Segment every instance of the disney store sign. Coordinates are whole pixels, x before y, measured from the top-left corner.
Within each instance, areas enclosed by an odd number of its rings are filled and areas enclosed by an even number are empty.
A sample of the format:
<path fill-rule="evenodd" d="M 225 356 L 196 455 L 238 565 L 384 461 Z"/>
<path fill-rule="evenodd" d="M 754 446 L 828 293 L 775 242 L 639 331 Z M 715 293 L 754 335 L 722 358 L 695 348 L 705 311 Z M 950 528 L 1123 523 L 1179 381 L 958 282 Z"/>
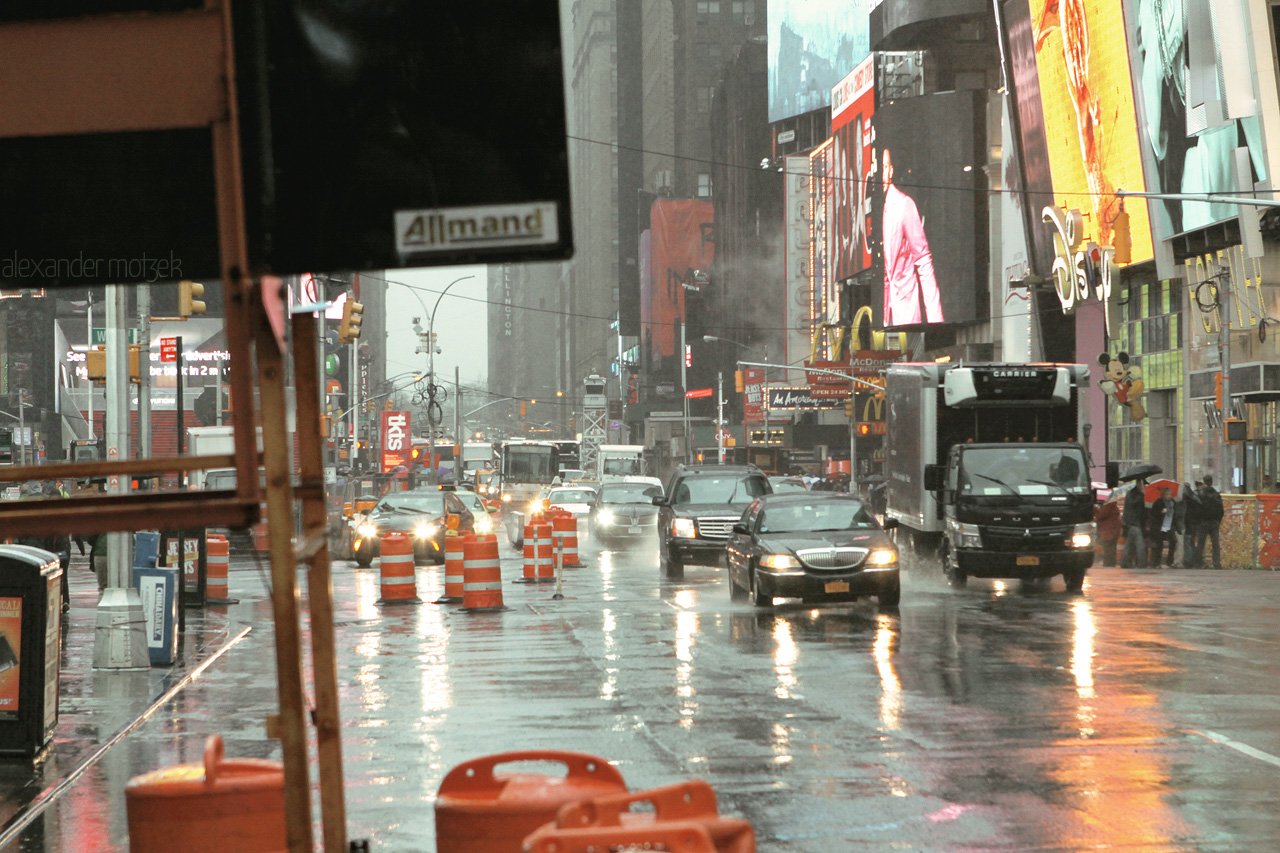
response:
<path fill-rule="evenodd" d="M 1052 272 L 1054 283 L 1064 314 L 1071 314 L 1078 304 L 1094 297 L 1103 303 L 1106 327 L 1111 328 L 1109 312 L 1113 276 L 1116 270 L 1113 247 L 1083 241 L 1084 230 L 1082 213 L 1078 210 L 1068 210 L 1048 205 L 1042 212 L 1043 221 L 1052 225 L 1054 229 L 1053 239 L 1055 250 Z"/>

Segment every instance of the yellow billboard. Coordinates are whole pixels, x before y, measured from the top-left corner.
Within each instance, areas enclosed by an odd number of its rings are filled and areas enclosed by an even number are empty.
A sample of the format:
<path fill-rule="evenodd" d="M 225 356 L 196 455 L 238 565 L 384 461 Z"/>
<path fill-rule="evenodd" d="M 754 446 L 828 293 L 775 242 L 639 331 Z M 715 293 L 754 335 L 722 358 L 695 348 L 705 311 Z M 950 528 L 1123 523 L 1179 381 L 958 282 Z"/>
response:
<path fill-rule="evenodd" d="M 1054 200 L 1065 209 L 1078 209 L 1083 213 L 1084 240 L 1110 246 L 1112 240 L 1112 223 L 1122 204 L 1114 195 L 1116 190 L 1145 191 L 1123 14 L 1120 0 L 1029 0 Z M 1125 209 L 1130 215 L 1133 263 L 1148 260 L 1153 256 L 1147 202 L 1130 198 Z"/>

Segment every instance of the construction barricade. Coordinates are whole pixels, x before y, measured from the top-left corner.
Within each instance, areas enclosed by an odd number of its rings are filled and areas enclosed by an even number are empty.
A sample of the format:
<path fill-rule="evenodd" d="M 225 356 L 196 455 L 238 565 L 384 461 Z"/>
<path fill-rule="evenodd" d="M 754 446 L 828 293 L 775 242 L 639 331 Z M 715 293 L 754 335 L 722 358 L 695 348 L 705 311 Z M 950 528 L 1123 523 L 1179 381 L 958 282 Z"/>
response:
<path fill-rule="evenodd" d="M 496 535 L 489 534 L 469 537 L 464 542 L 464 558 L 463 611 L 471 613 L 480 612 L 493 612 L 507 610 L 503 603 L 498 545 Z"/>
<path fill-rule="evenodd" d="M 539 519 L 525 525 L 523 535 L 523 548 L 524 554 L 523 577 L 517 580 L 518 583 L 531 583 L 552 582 L 554 578 L 554 565 L 553 542 L 550 524 Z"/>
<path fill-rule="evenodd" d="M 433 602 L 437 604 L 457 603 L 463 600 L 464 590 L 464 542 L 468 537 L 449 529 L 445 536 L 445 575 L 444 594 Z"/>
<path fill-rule="evenodd" d="M 704 780 L 690 780 L 679 784 L 631 793 L 621 792 L 567 804 L 559 810 L 555 823 L 540 828 L 525 839 L 524 849 L 567 852 L 573 850 L 613 850 L 624 844 L 636 845 L 640 849 L 661 849 L 653 847 L 674 827 L 678 830 L 677 838 L 701 838 L 700 833 L 689 831 L 695 827 L 703 832 L 716 853 L 755 853 L 754 831 L 747 820 L 719 816 L 714 790 Z M 652 806 L 652 811 L 632 812 L 631 807 L 639 802 Z M 546 843 L 549 838 L 560 843 L 553 846 Z M 704 849 L 695 846 L 674 849 Z"/>
<path fill-rule="evenodd" d="M 238 599 L 229 598 L 229 542 L 226 537 L 218 534 L 209 534 L 207 538 L 206 569 L 206 604 L 219 605 L 226 605 L 238 603 Z"/>
<path fill-rule="evenodd" d="M 380 542 L 380 571 L 381 597 L 376 603 L 380 605 L 395 604 L 420 604 L 421 600 L 417 597 L 414 555 L 412 540 L 407 534 L 393 531 L 382 534 Z"/>
<path fill-rule="evenodd" d="M 572 568 L 584 565 L 579 561 L 577 530 L 577 520 L 572 514 L 564 511 L 548 513 L 551 521 L 555 546 L 562 554 L 562 566 Z"/>
<path fill-rule="evenodd" d="M 513 853 L 520 850 L 522 840 L 539 827 L 555 820 L 558 810 L 567 803 L 626 792 L 626 786 L 619 771 L 602 759 L 587 754 L 559 751 L 520 751 L 487 756 L 461 764 L 451 770 L 442 781 L 435 804 L 436 853 Z M 568 772 L 563 776 L 523 773 L 494 773 L 497 766 L 516 762 L 552 762 L 565 765 Z"/>
<path fill-rule="evenodd" d="M 262 853 L 287 849 L 284 801 L 284 771 L 281 762 L 257 759 L 225 760 L 222 739 L 214 734 L 206 742 L 203 764 L 181 765 L 141 775 L 130 780 L 125 789 L 130 850 L 134 853 L 167 853 L 178 850 L 206 853 Z"/>

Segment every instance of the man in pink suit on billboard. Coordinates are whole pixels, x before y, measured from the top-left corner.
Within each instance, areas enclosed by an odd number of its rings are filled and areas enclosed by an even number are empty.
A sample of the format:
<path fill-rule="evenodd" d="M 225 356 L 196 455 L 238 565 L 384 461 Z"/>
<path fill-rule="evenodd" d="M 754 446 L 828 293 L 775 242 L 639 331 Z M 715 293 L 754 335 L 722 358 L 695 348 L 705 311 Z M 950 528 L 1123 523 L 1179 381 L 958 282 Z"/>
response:
<path fill-rule="evenodd" d="M 889 148 L 883 151 L 882 180 L 884 191 L 882 232 L 885 277 L 884 288 L 884 327 L 890 327 L 945 322 L 930 250 L 916 203 L 893 184 L 893 167 Z M 921 311 L 921 301 L 924 305 L 924 320 Z"/>

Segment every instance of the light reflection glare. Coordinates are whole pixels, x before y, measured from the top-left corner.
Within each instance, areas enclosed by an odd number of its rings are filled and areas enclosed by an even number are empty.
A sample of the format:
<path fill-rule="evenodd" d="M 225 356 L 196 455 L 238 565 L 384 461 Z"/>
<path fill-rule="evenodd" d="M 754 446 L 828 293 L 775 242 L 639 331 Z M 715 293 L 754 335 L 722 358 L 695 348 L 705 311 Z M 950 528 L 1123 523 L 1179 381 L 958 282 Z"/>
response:
<path fill-rule="evenodd" d="M 793 760 L 789 731 L 787 727 L 779 723 L 774 723 L 771 732 L 771 746 L 774 751 L 774 764 L 789 764 Z"/>
<path fill-rule="evenodd" d="M 693 699 L 695 692 L 691 682 L 693 670 L 692 661 L 692 654 L 694 638 L 698 630 L 698 614 L 693 611 L 680 611 L 676 617 L 675 653 L 680 664 L 676 669 L 676 693 L 680 700 L 680 725 L 685 728 L 691 728 L 692 718 L 697 708 L 697 704 Z"/>
<path fill-rule="evenodd" d="M 793 689 L 797 682 L 791 668 L 798 658 L 798 647 L 791 634 L 791 623 L 787 620 L 781 619 L 776 621 L 774 631 L 774 638 L 776 643 L 775 656 L 775 668 L 778 684 L 775 690 L 775 695 L 781 699 L 791 698 Z"/>
<path fill-rule="evenodd" d="M 886 614 L 878 614 L 877 619 L 877 628 L 873 648 L 873 653 L 881 683 L 880 712 L 881 719 L 886 729 L 895 730 L 899 728 L 902 709 L 902 687 L 892 660 L 896 636 L 893 619 Z"/>
<path fill-rule="evenodd" d="M 684 608 L 692 607 L 695 603 L 695 598 L 693 590 L 681 590 L 675 594 L 673 601 L 678 606 Z"/>
<path fill-rule="evenodd" d="M 376 618 L 381 615 L 375 603 L 381 597 L 380 576 L 367 572 L 356 573 L 355 580 L 357 615 L 358 619 L 369 619 Z"/>
<path fill-rule="evenodd" d="M 1008 586 L 1004 581 L 996 580 L 992 582 L 992 586 L 994 597 L 1000 597 L 1004 595 L 1008 592 Z"/>
<path fill-rule="evenodd" d="M 1095 653 L 1094 638 L 1096 631 L 1091 609 L 1087 601 L 1080 600 L 1073 603 L 1072 608 L 1074 623 L 1071 668 L 1075 681 L 1078 701 L 1076 711 L 1078 737 L 1085 739 L 1095 735 L 1096 709 L 1092 700 L 1096 697 L 1092 668 L 1092 664 Z"/>
<path fill-rule="evenodd" d="M 434 728 L 439 721 L 439 717 L 430 718 L 432 712 L 448 710 L 452 705 L 447 643 L 450 634 L 444 623 L 441 608 L 421 609 L 418 640 L 421 650 L 419 656 L 422 668 L 421 688 L 423 719 L 427 728 Z"/>
<path fill-rule="evenodd" d="M 613 588 L 612 577 L 614 569 L 614 553 L 611 551 L 601 551 L 599 555 L 599 565 L 602 578 L 603 590 L 609 590 Z"/>

